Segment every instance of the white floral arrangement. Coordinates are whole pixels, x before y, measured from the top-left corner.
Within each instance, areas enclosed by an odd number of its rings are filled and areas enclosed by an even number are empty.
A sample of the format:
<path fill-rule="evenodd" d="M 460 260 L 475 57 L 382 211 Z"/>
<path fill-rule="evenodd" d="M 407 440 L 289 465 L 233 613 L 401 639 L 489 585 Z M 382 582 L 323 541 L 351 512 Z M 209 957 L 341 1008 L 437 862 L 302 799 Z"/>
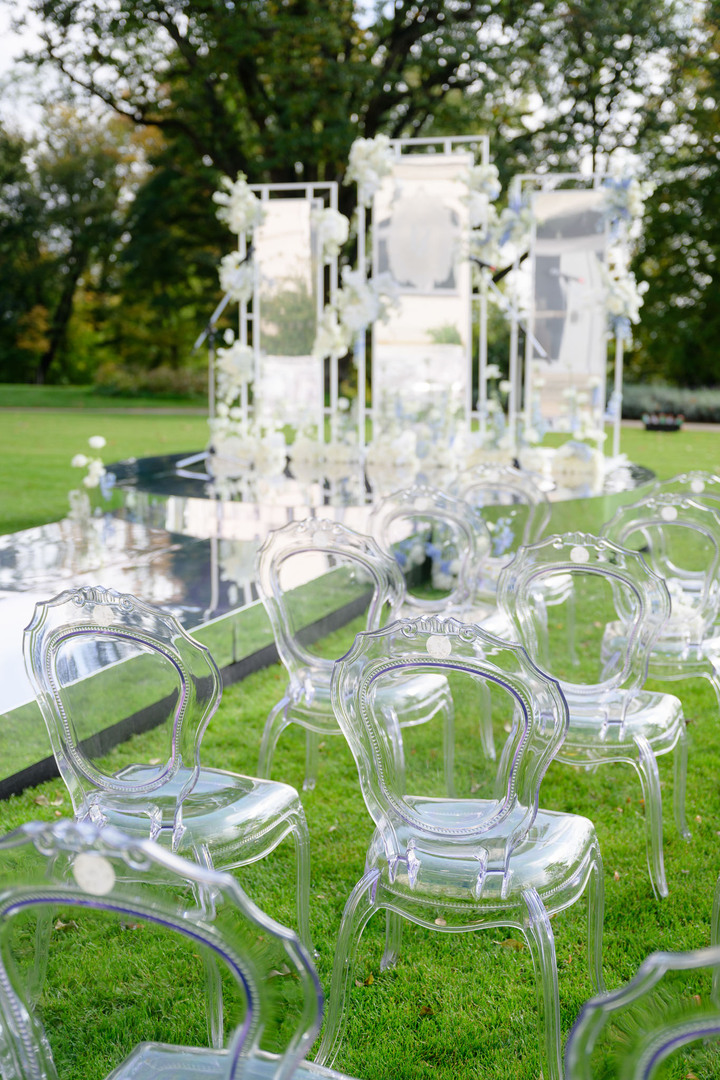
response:
<path fill-rule="evenodd" d="M 318 326 L 312 352 L 315 357 L 342 356 L 351 348 L 356 337 L 377 320 L 386 321 L 391 308 L 397 301 L 397 286 L 390 274 L 384 273 L 369 279 L 365 277 L 362 271 L 344 267 L 342 271 L 342 287 L 337 291 L 334 302 L 326 307 Z"/>
<path fill-rule="evenodd" d="M 246 421 L 240 414 L 241 410 L 219 403 L 216 416 L 209 421 L 211 436 L 210 443 L 213 452 L 208 467 L 217 488 L 222 495 L 233 495 L 232 481 L 241 479 L 248 469 L 264 476 L 278 476 L 284 471 L 287 454 L 285 439 L 282 431 Z"/>
<path fill-rule="evenodd" d="M 227 346 L 218 348 L 215 363 L 217 382 L 217 394 L 219 399 L 230 405 L 242 392 L 243 386 L 249 382 L 254 377 L 254 353 L 252 348 L 232 339 L 232 331 L 226 337 Z"/>
<path fill-rule="evenodd" d="M 654 190 L 654 185 L 648 181 L 640 181 L 633 177 L 608 177 L 603 181 L 604 197 L 604 216 L 609 221 L 622 221 L 629 222 L 642 218 L 646 201 Z"/>
<path fill-rule="evenodd" d="M 380 134 L 372 138 L 359 138 L 354 141 L 350 149 L 348 165 L 344 181 L 347 184 L 354 182 L 358 185 L 358 200 L 364 207 L 369 207 L 384 178 L 391 173 L 394 154 L 388 136 Z"/>
<path fill-rule="evenodd" d="M 212 199 L 219 207 L 217 214 L 218 219 L 227 224 L 230 231 L 237 235 L 250 232 L 263 221 L 265 212 L 262 203 L 250 189 L 244 173 L 239 172 L 235 183 L 225 176 L 221 181 L 221 190 L 214 193 Z"/>
<path fill-rule="evenodd" d="M 101 482 L 107 471 L 100 457 L 91 457 L 82 453 L 74 455 L 71 461 L 71 466 L 75 468 L 84 468 L 88 470 L 83 478 L 82 483 L 86 488 L 91 489 L 100 486 Z M 94 450 L 99 450 L 106 446 L 106 439 L 102 436 L 91 436 L 88 440 L 89 447 Z"/>
<path fill-rule="evenodd" d="M 249 300 L 253 293 L 255 284 L 255 270 L 252 262 L 235 251 L 227 254 L 220 260 L 219 275 L 220 286 L 223 292 L 236 302 L 241 302 Z"/>
<path fill-rule="evenodd" d="M 631 326 L 640 322 L 640 309 L 644 302 L 644 296 L 649 287 L 648 282 L 638 282 L 627 262 L 627 254 L 624 249 L 615 248 L 609 250 L 606 264 L 600 266 L 601 277 L 605 293 L 605 303 L 610 330 L 615 336 L 625 341 L 631 340 Z"/>
<path fill-rule="evenodd" d="M 345 437 L 332 440 L 326 443 L 320 442 L 317 437 L 302 431 L 288 448 L 291 471 L 296 479 L 307 482 L 315 481 L 321 478 L 340 479 L 347 477 L 349 472 L 358 466 L 360 461 L 357 442 Z"/>
<path fill-rule="evenodd" d="M 338 256 L 343 246 L 347 242 L 349 235 L 349 221 L 347 217 L 335 209 L 329 207 L 313 209 L 311 216 L 311 221 L 316 233 L 322 260 L 326 265 Z"/>
<path fill-rule="evenodd" d="M 469 192 L 462 198 L 468 207 L 470 226 L 473 230 L 486 224 L 491 204 L 499 197 L 501 189 L 498 170 L 496 166 L 491 164 L 485 165 L 481 164 L 469 167 L 459 178 L 466 186 Z"/>

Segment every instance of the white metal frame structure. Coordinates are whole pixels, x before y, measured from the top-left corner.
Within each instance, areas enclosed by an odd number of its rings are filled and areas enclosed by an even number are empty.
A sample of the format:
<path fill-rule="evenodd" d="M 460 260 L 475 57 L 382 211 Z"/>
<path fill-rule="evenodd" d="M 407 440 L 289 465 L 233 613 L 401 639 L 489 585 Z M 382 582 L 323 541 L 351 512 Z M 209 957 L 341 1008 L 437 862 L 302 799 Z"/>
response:
<path fill-rule="evenodd" d="M 489 165 L 490 147 L 488 135 L 472 135 L 468 136 L 397 138 L 389 141 L 397 160 L 409 152 L 433 151 L 448 155 L 461 148 L 479 150 L 482 165 Z M 479 384 L 483 385 L 485 367 L 487 363 L 487 296 L 482 290 L 478 293 L 471 292 L 470 316 L 466 333 L 467 375 L 465 391 L 466 423 L 469 430 L 473 418 L 479 414 L 472 409 L 472 392 L 474 368 L 474 358 L 472 352 L 473 307 L 477 303 L 480 344 L 479 357 Z M 366 390 L 367 364 L 367 346 L 365 333 L 360 333 L 355 342 L 354 351 L 358 383 L 358 443 L 362 453 L 366 443 L 366 421 L 368 413 Z M 358 242 L 357 265 L 362 275 L 366 277 L 368 261 L 367 240 L 369 223 L 367 208 L 358 201 L 357 216 L 357 238 Z"/>
<path fill-rule="evenodd" d="M 515 439 L 517 438 L 517 421 L 522 414 L 526 425 L 531 425 L 532 391 L 532 361 L 539 344 L 534 337 L 534 309 L 528 311 L 524 327 L 517 296 L 513 295 L 509 310 L 511 333 L 509 363 L 509 379 L 511 386 L 508 402 L 508 423 Z M 574 172 L 560 173 L 529 173 L 519 174 L 514 177 L 510 187 L 510 195 L 521 202 L 530 191 L 544 193 L 556 189 L 559 184 L 573 182 L 580 188 L 600 189 L 606 173 L 597 171 L 587 174 Z M 613 443 L 613 456 L 618 456 L 620 449 L 620 440 L 623 362 L 623 341 L 616 333 L 615 341 L 614 400 L 617 406 L 614 422 Z M 519 350 L 519 331 L 522 325 L 526 332 L 523 370 L 521 374 Z M 534 230 L 530 242 L 530 259 L 534 263 L 535 237 Z M 609 229 L 605 226 L 605 248 L 609 243 Z M 519 270 L 519 256 L 516 256 L 515 270 Z"/>

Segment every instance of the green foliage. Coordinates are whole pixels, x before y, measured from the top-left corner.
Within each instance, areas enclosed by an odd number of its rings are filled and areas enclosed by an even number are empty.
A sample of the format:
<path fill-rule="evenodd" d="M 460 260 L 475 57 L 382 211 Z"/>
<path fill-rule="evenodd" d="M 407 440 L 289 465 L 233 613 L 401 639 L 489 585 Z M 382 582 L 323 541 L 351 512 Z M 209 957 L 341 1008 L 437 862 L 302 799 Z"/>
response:
<path fill-rule="evenodd" d="M 640 419 L 646 413 L 678 413 L 683 415 L 686 421 L 720 424 L 720 389 L 699 388 L 689 389 L 681 387 L 643 383 L 624 386 L 623 394 L 623 417 L 630 419 Z"/>
<path fill-rule="evenodd" d="M 160 399 L 167 397 L 174 398 L 202 399 L 207 390 L 208 373 L 205 367 L 188 368 L 175 368 L 165 365 L 149 369 L 132 369 L 121 365 L 108 362 L 96 372 L 94 385 L 96 393 L 105 396 L 118 396 L 131 398 L 141 396 L 149 396 Z"/>

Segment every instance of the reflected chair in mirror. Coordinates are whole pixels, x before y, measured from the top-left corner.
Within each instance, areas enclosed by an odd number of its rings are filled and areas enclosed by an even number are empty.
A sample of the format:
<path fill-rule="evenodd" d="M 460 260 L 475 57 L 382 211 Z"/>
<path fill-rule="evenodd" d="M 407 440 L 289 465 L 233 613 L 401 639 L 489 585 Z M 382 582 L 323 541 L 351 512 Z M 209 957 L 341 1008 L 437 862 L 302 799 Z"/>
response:
<path fill-rule="evenodd" d="M 295 934 L 266 915 L 250 901 L 233 876 L 181 858 L 151 840 L 128 836 L 116 827 L 62 819 L 51 823 L 31 822 L 0 838 L 0 1071 L 5 1080 L 56 1080 L 81 1063 L 111 1062 L 108 1080 L 239 1080 L 262 1077 L 272 1080 L 333 1075 L 304 1060 L 321 1026 L 323 994 L 310 956 Z M 224 976 L 229 1035 L 224 1047 L 205 1048 L 194 1000 L 203 993 L 200 954 L 211 957 Z M 37 1002 L 27 988 L 32 922 L 41 912 L 56 913 L 70 914 L 75 932 L 55 935 L 50 978 Z M 68 1047 L 68 1025 L 73 1035 Z M 276 978 L 279 971 L 292 977 Z"/>
<path fill-rule="evenodd" d="M 396 618 L 405 600 L 405 581 L 396 560 L 381 550 L 375 540 L 330 520 L 312 518 L 291 523 L 269 534 L 257 555 L 258 588 L 273 630 L 278 654 L 290 677 L 283 695 L 271 711 L 264 727 L 259 758 L 259 773 L 269 777 L 278 737 L 290 724 L 298 724 L 306 731 L 306 758 L 304 790 L 312 790 L 316 784 L 319 737 L 341 734 L 331 703 L 330 687 L 335 657 L 328 658 L 310 650 L 306 626 L 311 618 L 329 617 L 334 625 L 347 624 L 352 618 L 364 616 L 366 629 L 377 629 L 383 622 Z M 403 683 L 402 694 L 398 693 L 388 706 L 397 709 L 400 726 L 422 724 L 441 713 L 445 720 L 447 775 L 452 784 L 453 724 L 453 701 L 446 678 L 430 674 L 419 674 Z"/>
<path fill-rule="evenodd" d="M 640 550 L 649 566 L 665 580 L 672 600 L 672 612 L 661 634 L 654 643 L 649 662 L 649 675 L 660 680 L 675 681 L 701 676 L 712 684 L 720 707 L 720 638 L 715 627 L 720 611 L 720 507 L 710 498 L 705 502 L 679 492 L 664 492 L 622 507 L 602 529 L 602 534 L 621 546 Z M 608 626 L 603 643 L 604 656 L 616 652 L 626 633 L 625 622 L 621 619 Z"/>
<path fill-rule="evenodd" d="M 550 505 L 547 496 L 540 486 L 540 477 L 506 464 L 485 464 L 466 471 L 459 476 L 456 485 L 459 496 L 481 514 L 490 533 L 491 541 L 491 553 L 481 562 L 476 588 L 479 594 L 485 594 L 490 602 L 495 602 L 498 577 L 503 567 L 508 564 L 519 547 L 537 542 L 545 530 L 550 520 Z"/>
<path fill-rule="evenodd" d="M 369 918 L 378 910 L 386 911 L 386 943 L 381 969 L 397 962 L 403 919 L 447 934 L 500 926 L 513 927 L 525 937 L 533 959 L 537 989 L 540 1059 L 546 1080 L 561 1079 L 558 979 L 551 916 L 576 902 L 589 886 L 588 945 L 592 984 L 601 988 L 603 896 L 602 863 L 594 826 L 584 817 L 538 809 L 539 785 L 566 732 L 568 711 L 559 684 L 538 670 L 521 647 L 486 634 L 479 627 L 436 616 L 398 622 L 377 632 L 359 634 L 350 652 L 337 664 L 332 687 L 333 704 L 356 761 L 364 800 L 375 825 L 363 874 L 345 904 L 335 956 L 325 1030 L 317 1060 L 328 1065 L 336 1058 L 344 1028 L 358 943 Z M 426 763 L 433 760 L 432 748 L 408 753 L 392 712 L 380 705 L 398 680 L 419 671 L 431 671 L 467 685 L 468 719 L 476 734 L 456 743 L 463 753 L 462 797 L 450 799 L 430 791 Z M 479 798 L 473 778 L 483 766 L 484 753 L 478 731 L 476 683 L 489 683 L 508 709 L 510 750 L 501 756 L 507 772 L 501 797 Z"/>
<path fill-rule="evenodd" d="M 687 748 L 685 721 L 681 702 L 673 695 L 643 690 L 649 655 L 670 614 L 670 598 L 664 581 L 651 571 L 637 552 L 627 551 L 604 538 L 582 533 L 551 537 L 520 550 L 499 578 L 498 599 L 514 630 L 514 638 L 522 643 L 536 663 L 558 680 L 569 705 L 568 735 L 556 755 L 558 763 L 591 767 L 620 761 L 632 765 L 639 775 L 644 800 L 647 864 L 654 891 L 663 898 L 668 892 L 663 853 L 662 795 L 656 757 L 675 751 L 674 806 L 677 828 L 686 839 L 690 838 L 685 819 Z M 553 584 L 561 574 L 573 582 L 574 596 L 568 618 L 577 619 L 575 653 L 568 655 L 563 606 L 558 605 Z M 600 657 L 604 628 L 621 613 L 627 631 L 617 652 Z M 544 589 L 549 580 L 553 606 L 548 610 Z"/>
<path fill-rule="evenodd" d="M 632 980 L 624 987 L 592 999 L 585 1004 L 570 1034 L 565 1051 L 565 1080 L 663 1080 L 678 1077 L 710 1080 L 720 1075 L 720 946 L 685 952 L 654 952 L 644 960 Z"/>
<path fill-rule="evenodd" d="M 297 791 L 289 785 L 201 766 L 200 741 L 222 697 L 221 676 L 208 649 L 190 636 L 173 616 L 132 596 L 99 587 L 83 586 L 36 605 L 34 616 L 24 635 L 25 664 L 46 724 L 60 775 L 69 789 L 76 820 L 117 826 L 134 837 L 147 837 L 204 866 L 227 870 L 245 866 L 269 856 L 288 835 L 295 842 L 297 919 L 301 940 L 311 949 L 308 915 L 310 874 L 309 838 L 304 811 Z M 156 762 L 130 764 L 116 772 L 108 771 L 96 749 L 99 732 L 143 710 L 153 725 L 164 723 L 164 751 Z M 222 1037 L 221 1027 L 212 1035 L 216 1045 Z"/>

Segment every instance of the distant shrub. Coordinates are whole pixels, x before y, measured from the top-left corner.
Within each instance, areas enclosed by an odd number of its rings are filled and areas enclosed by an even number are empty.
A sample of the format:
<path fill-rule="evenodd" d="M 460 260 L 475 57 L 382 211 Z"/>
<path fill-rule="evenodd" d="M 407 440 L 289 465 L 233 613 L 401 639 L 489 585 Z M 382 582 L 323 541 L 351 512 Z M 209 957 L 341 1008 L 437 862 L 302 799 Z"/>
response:
<path fill-rule="evenodd" d="M 627 419 L 642 419 L 644 414 L 682 414 L 686 421 L 693 422 L 720 423 L 720 388 L 711 388 L 689 389 L 663 385 L 639 384 L 624 386 L 622 416 Z"/>
<path fill-rule="evenodd" d="M 207 395 L 207 370 L 203 368 L 173 368 L 167 365 L 162 365 L 152 369 L 134 369 L 112 362 L 108 362 L 99 368 L 95 377 L 95 393 L 111 396 L 137 396 L 180 397 L 196 398 Z"/>

